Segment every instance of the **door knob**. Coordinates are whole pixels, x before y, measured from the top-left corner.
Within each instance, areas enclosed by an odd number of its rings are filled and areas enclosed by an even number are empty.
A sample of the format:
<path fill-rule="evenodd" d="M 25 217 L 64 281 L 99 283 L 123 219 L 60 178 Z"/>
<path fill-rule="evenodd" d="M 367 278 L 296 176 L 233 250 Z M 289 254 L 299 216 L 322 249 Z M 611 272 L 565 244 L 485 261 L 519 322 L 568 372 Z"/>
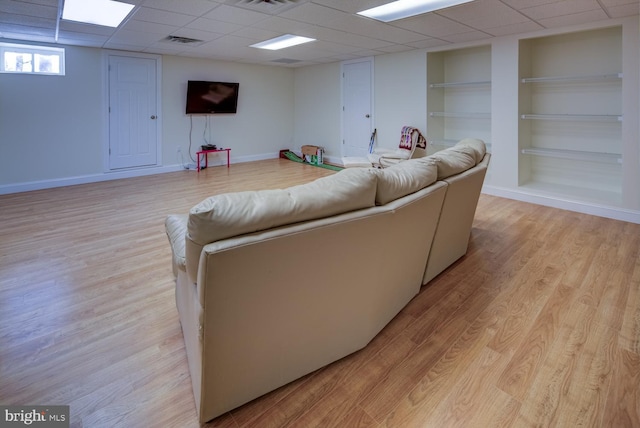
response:
<path fill-rule="evenodd" d="M 370 118 L 370 114 L 366 114 L 365 116 L 366 118 Z"/>
<path fill-rule="evenodd" d="M 154 120 L 158 117 L 155 115 L 151 115 L 150 119 L 151 118 L 153 120 Z"/>

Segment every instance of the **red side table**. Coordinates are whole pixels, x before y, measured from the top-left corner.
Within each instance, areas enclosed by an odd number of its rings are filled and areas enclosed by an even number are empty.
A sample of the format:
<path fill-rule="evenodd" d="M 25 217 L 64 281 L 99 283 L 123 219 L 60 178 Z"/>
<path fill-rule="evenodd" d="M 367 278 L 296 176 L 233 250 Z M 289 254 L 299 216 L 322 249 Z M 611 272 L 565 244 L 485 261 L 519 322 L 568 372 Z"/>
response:
<path fill-rule="evenodd" d="M 198 172 L 199 172 L 201 168 L 200 167 L 201 155 L 204 159 L 205 163 L 204 169 L 208 167 L 208 154 L 212 153 L 221 152 L 226 152 L 227 156 L 227 166 L 229 169 L 230 161 L 230 148 L 227 148 L 223 149 L 215 149 L 198 151 L 196 154 L 197 156 L 197 168 Z"/>

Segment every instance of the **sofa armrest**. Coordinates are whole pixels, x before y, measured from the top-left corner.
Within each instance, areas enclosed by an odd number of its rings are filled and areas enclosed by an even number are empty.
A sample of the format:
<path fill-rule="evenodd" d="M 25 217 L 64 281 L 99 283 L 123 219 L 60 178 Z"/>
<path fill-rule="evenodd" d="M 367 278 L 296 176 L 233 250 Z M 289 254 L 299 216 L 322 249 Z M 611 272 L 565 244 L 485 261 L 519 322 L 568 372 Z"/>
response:
<path fill-rule="evenodd" d="M 186 271 L 185 240 L 187 229 L 187 225 L 188 215 L 169 215 L 165 221 L 165 230 L 171 246 L 173 256 L 172 265 L 174 275 L 177 276 L 179 270 Z"/>

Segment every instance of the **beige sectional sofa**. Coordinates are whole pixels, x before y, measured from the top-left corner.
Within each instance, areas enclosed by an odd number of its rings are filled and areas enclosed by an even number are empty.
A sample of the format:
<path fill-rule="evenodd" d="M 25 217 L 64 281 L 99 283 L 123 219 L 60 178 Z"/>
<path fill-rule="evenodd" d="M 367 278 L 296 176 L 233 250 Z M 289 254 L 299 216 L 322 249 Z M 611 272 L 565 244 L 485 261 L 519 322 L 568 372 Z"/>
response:
<path fill-rule="evenodd" d="M 188 214 L 168 216 L 165 225 L 173 253 L 173 270 L 176 277 L 176 300 L 185 341 L 196 406 L 202 423 L 364 347 L 419 291 L 421 286 L 437 275 L 466 252 L 474 214 L 489 160 L 483 141 L 468 138 L 448 149 L 427 157 L 409 160 L 385 169 L 361 168 L 347 169 L 307 184 L 282 189 L 231 193 L 212 196 L 192 208 Z"/>

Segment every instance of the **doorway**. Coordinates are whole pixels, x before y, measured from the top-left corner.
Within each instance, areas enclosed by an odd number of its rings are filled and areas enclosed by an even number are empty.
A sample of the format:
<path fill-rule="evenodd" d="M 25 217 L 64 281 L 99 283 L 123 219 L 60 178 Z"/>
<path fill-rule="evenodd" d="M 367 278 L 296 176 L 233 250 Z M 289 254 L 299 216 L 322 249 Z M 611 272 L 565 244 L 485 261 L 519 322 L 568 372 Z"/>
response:
<path fill-rule="evenodd" d="M 342 156 L 366 157 L 372 132 L 374 127 L 373 112 L 373 57 L 344 62 L 341 64 L 342 78 Z"/>
<path fill-rule="evenodd" d="M 161 165 L 160 157 L 161 149 L 159 133 L 160 125 L 159 114 L 159 90 L 160 58 L 152 55 L 142 56 L 123 53 L 108 53 L 107 58 L 107 101 L 108 129 L 106 170 L 111 171 Z"/>

